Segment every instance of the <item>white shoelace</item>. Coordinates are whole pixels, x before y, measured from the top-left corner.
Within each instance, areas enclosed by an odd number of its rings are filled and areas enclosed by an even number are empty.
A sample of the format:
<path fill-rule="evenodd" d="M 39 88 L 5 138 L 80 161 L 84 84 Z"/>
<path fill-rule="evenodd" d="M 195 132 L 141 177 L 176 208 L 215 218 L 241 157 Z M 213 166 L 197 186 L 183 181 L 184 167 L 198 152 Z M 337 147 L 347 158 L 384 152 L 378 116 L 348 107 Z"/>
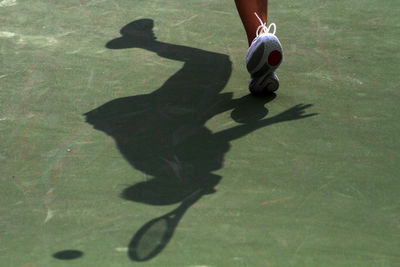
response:
<path fill-rule="evenodd" d="M 255 11 L 255 15 L 258 19 L 259 20 L 261 25 L 257 28 L 256 35 L 258 38 L 260 34 L 272 33 L 270 34 L 275 35 L 276 31 L 276 25 L 275 23 L 271 23 L 267 28 L 266 23 L 263 23 L 259 16 L 258 16 L 256 12 Z M 270 30 L 273 25 L 273 32 L 270 32 Z"/>

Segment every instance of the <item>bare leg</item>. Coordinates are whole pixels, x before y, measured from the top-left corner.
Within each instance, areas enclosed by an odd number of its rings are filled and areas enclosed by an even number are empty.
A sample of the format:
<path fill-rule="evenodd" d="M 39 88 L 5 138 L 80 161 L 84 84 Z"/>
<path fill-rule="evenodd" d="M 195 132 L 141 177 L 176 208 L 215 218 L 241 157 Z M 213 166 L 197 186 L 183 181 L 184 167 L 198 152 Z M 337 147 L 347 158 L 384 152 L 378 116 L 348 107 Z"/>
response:
<path fill-rule="evenodd" d="M 263 22 L 267 21 L 268 4 L 268 0 L 235 0 L 236 6 L 240 16 L 246 32 L 248 40 L 249 46 L 253 40 L 256 36 L 256 31 L 260 23 L 257 18 L 254 14 L 256 12 Z"/>

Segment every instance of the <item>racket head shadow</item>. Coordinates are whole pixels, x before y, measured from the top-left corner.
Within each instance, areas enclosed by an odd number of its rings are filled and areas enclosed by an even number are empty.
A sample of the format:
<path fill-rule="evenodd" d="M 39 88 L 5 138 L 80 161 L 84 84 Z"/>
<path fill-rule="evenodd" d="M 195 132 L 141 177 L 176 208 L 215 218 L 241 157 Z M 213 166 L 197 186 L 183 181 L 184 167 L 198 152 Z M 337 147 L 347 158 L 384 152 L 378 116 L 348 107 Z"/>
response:
<path fill-rule="evenodd" d="M 128 247 L 128 255 L 131 260 L 136 261 L 147 261 L 159 254 L 167 245 L 172 237 L 180 220 L 188 209 L 191 206 L 205 194 L 211 191 L 198 190 L 184 200 L 179 207 L 168 213 L 152 220 L 147 223 L 139 229 L 132 239 Z"/>
<path fill-rule="evenodd" d="M 158 254 L 165 248 L 172 236 L 174 232 L 175 228 L 173 224 L 167 214 L 161 217 L 152 220 L 145 224 L 135 235 L 130 243 L 128 247 L 128 253 L 131 260 L 138 261 L 146 261 L 154 257 Z"/>

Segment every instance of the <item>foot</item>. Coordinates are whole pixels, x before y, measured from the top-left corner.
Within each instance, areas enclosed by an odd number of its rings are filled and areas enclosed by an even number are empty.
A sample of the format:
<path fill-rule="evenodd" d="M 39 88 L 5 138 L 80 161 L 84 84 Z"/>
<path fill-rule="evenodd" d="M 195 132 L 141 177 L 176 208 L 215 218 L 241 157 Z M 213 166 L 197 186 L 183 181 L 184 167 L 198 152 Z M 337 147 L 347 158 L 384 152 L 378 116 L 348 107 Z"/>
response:
<path fill-rule="evenodd" d="M 273 72 L 278 68 L 282 61 L 282 47 L 278 39 L 275 35 L 276 29 L 276 25 L 272 23 L 269 27 L 262 23 L 261 19 L 256 15 L 261 24 L 257 30 L 255 38 L 249 48 L 246 60 L 246 66 L 251 76 L 249 83 L 250 92 L 258 94 L 263 93 L 276 91 L 279 86 L 279 81 L 277 77 Z M 273 26 L 273 32 L 270 31 Z"/>
<path fill-rule="evenodd" d="M 255 77 L 251 77 L 249 81 L 249 89 L 251 93 L 252 94 L 258 96 L 266 95 L 275 92 L 279 87 L 279 80 L 276 74 L 274 73 L 270 73 L 256 78 Z"/>

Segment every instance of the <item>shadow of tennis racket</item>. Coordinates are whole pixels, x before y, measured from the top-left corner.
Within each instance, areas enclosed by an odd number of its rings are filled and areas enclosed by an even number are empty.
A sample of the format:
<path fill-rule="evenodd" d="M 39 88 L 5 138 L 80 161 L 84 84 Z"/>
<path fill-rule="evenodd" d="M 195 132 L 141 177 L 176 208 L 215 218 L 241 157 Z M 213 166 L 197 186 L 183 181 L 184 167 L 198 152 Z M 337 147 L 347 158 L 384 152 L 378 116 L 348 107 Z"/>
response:
<path fill-rule="evenodd" d="M 154 219 L 145 224 L 133 237 L 128 247 L 128 256 L 135 261 L 145 261 L 154 257 L 164 249 L 172 237 L 179 222 L 187 210 L 204 195 L 209 193 L 209 189 L 199 189 L 187 197 L 179 206 L 179 207 L 168 213 L 160 217 Z"/>

